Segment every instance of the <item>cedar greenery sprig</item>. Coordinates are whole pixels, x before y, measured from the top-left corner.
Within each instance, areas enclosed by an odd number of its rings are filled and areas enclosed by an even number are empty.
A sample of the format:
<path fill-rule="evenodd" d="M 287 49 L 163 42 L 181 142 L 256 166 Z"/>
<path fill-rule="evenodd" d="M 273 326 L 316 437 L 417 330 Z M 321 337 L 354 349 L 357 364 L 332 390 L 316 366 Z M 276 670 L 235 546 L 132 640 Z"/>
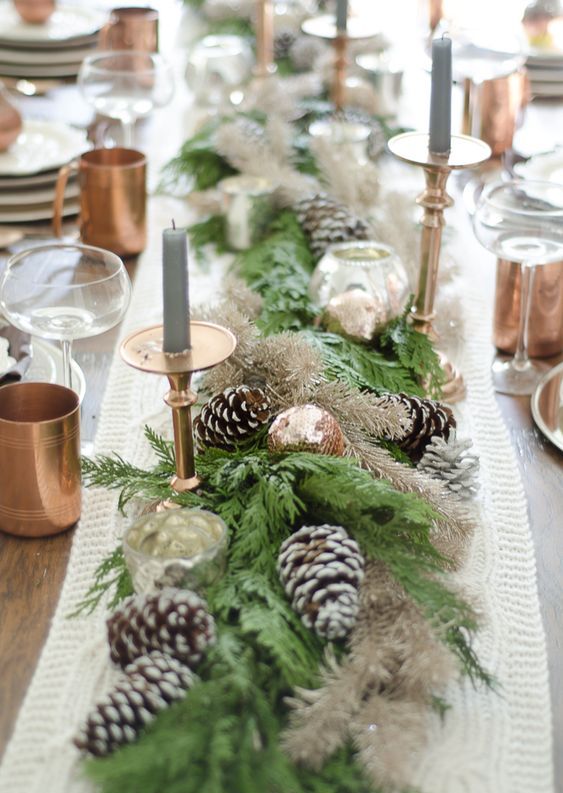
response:
<path fill-rule="evenodd" d="M 185 177 L 193 178 L 193 185 L 195 190 L 204 190 L 214 186 L 222 179 L 238 172 L 216 151 L 213 142 L 213 136 L 222 120 L 211 120 L 199 132 L 184 142 L 177 156 L 164 167 L 161 185 L 164 189 L 168 183 L 174 183 Z"/>

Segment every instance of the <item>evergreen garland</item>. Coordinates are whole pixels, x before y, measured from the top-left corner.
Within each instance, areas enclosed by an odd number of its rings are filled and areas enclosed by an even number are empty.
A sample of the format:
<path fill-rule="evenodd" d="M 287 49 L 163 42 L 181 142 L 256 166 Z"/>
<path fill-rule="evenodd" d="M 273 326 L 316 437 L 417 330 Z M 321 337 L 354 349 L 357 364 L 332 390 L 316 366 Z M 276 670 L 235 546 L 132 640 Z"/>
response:
<path fill-rule="evenodd" d="M 88 771 L 105 793 L 200 793 L 262 793 L 266 791 L 300 793 L 373 793 L 350 749 L 333 756 L 320 772 L 295 768 L 281 750 L 279 736 L 286 723 L 285 697 L 296 687 L 317 686 L 325 645 L 316 635 L 306 629 L 286 598 L 275 568 L 278 547 L 300 524 L 330 522 L 342 526 L 355 538 L 366 558 L 384 560 L 393 574 L 427 614 L 440 637 L 458 654 L 463 670 L 475 680 L 491 683 L 488 674 L 481 668 L 469 642 L 476 620 L 471 608 L 449 589 L 444 574 L 449 562 L 435 550 L 430 540 L 430 527 L 435 516 L 431 508 L 416 496 L 395 492 L 385 481 L 376 481 L 350 459 L 301 453 L 271 455 L 259 442 L 231 453 L 211 448 L 198 457 L 197 466 L 204 483 L 196 492 L 174 493 L 168 482 L 174 468 L 172 446 L 149 429 L 145 431 L 158 459 L 152 471 L 142 471 L 117 457 L 102 457 L 84 466 L 86 484 L 120 489 L 122 506 L 133 496 L 172 498 L 179 504 L 211 509 L 224 519 L 230 530 L 228 573 L 207 592 L 207 601 L 217 623 L 219 640 L 198 672 L 201 677 L 183 701 L 159 716 L 137 743 L 123 748 L 110 757 L 89 762 Z M 89 609 L 111 583 L 119 582 L 124 569 L 123 556 L 116 552 L 101 567 L 86 601 Z"/>

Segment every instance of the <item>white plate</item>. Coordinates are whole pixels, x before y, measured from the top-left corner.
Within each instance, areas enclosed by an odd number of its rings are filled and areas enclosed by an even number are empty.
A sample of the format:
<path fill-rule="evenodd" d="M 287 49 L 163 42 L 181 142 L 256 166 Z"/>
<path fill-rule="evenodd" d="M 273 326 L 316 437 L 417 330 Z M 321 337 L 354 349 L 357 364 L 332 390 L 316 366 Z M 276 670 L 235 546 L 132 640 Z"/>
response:
<path fill-rule="evenodd" d="M 48 202 L 41 204 L 36 204 L 28 206 L 16 208 L 11 207 L 7 208 L 0 207 L 0 223 L 9 223 L 28 222 L 40 220 L 51 220 L 53 217 L 53 202 Z M 70 199 L 64 203 L 62 214 L 65 217 L 78 214 L 80 209 L 79 202 L 74 199 Z"/>
<path fill-rule="evenodd" d="M 30 175 L 60 167 L 92 147 L 87 139 L 86 132 L 59 122 L 24 120 L 22 131 L 15 142 L 11 145 L 7 151 L 0 153 L 0 175 L 13 176 Z"/>
<path fill-rule="evenodd" d="M 32 361 L 23 379 L 27 381 L 34 381 L 63 384 L 64 379 L 62 353 L 60 348 L 45 340 L 33 336 L 32 341 Z M 73 388 L 78 393 L 81 403 L 86 390 L 85 378 L 80 366 L 73 360 L 71 364 L 72 370 Z"/>
<path fill-rule="evenodd" d="M 305 34 L 326 39 L 334 39 L 336 35 L 336 21 L 333 15 L 328 14 L 309 18 L 303 22 L 301 28 Z M 381 27 L 370 21 L 366 22 L 366 20 L 355 17 L 348 17 L 347 34 L 351 39 L 366 39 L 374 37 L 381 34 Z"/>
<path fill-rule="evenodd" d="M 44 65 L 33 65 L 29 66 L 21 64 L 7 64 L 0 61 L 0 75 L 7 77 L 30 78 L 55 78 L 76 77 L 80 68 L 81 62 L 70 63 L 66 64 Z"/>
<path fill-rule="evenodd" d="M 55 50 L 33 50 L 4 48 L 0 47 L 0 62 L 11 65 L 20 64 L 30 67 L 34 65 L 47 67 L 59 64 L 74 64 L 81 61 L 86 57 L 96 51 L 96 46 L 87 47 Z"/>
<path fill-rule="evenodd" d="M 515 173 L 520 177 L 525 179 L 556 182 L 554 183 L 563 184 L 563 147 L 554 151 L 542 154 L 535 155 L 525 162 L 516 164 L 514 168 Z"/>
<path fill-rule="evenodd" d="M 530 90 L 533 97 L 556 98 L 563 96 L 563 83 L 557 83 L 537 82 L 531 81 Z"/>
<path fill-rule="evenodd" d="M 20 176 L 8 177 L 0 176 L 0 192 L 12 188 L 25 188 L 45 186 L 54 186 L 57 180 L 59 169 L 47 171 L 31 176 Z"/>
<path fill-rule="evenodd" d="M 55 186 L 51 187 L 27 190 L 0 190 L 0 214 L 3 210 L 2 207 L 27 207 L 34 205 L 45 203 L 53 203 L 55 195 Z M 77 198 L 80 192 L 80 189 L 76 181 L 69 182 L 65 190 L 65 198 Z"/>
<path fill-rule="evenodd" d="M 88 6 L 58 5 L 55 11 L 45 24 L 28 24 L 23 21 L 16 11 L 11 0 L 0 0 L 0 17 L 2 24 L 0 31 L 0 41 L 10 43 L 60 43 L 76 38 L 89 36 L 99 31 L 107 19 L 107 15 L 99 10 Z"/>

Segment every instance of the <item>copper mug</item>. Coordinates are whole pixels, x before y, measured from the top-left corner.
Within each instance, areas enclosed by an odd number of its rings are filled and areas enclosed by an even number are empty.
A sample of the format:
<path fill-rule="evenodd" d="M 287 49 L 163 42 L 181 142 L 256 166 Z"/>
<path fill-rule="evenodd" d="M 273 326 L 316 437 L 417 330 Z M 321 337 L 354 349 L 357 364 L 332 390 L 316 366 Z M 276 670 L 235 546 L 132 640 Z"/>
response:
<path fill-rule="evenodd" d="M 101 49 L 110 50 L 131 50 L 147 52 L 158 52 L 158 11 L 152 8 L 142 7 L 120 7 L 112 10 L 109 21 L 101 31 L 99 42 Z"/>
<path fill-rule="evenodd" d="M 81 515 L 80 429 L 79 397 L 74 391 L 60 385 L 36 382 L 19 382 L 0 387 L 0 530 L 10 534 L 27 537 L 43 537 L 63 532 L 73 526 Z"/>
<path fill-rule="evenodd" d="M 563 351 L 563 261 L 536 266 L 530 299 L 530 313 L 528 339 L 528 351 L 531 358 L 551 357 Z M 493 341 L 498 350 L 515 353 L 520 314 L 521 264 L 499 258 L 497 265 Z"/>
<path fill-rule="evenodd" d="M 56 236 L 62 236 L 62 211 L 66 184 L 71 173 L 77 172 L 80 191 L 80 236 L 83 243 L 109 250 L 121 256 L 135 255 L 144 250 L 146 243 L 146 157 L 137 150 L 117 148 L 95 149 L 85 153 L 77 160 L 63 167 L 59 172 L 54 203 L 53 229 Z"/>
<path fill-rule="evenodd" d="M 524 109 L 530 98 L 529 81 L 526 70 L 522 68 L 505 75 L 486 80 L 479 84 L 475 84 L 469 79 L 464 80 L 464 103 L 462 132 L 482 139 L 490 146 L 494 157 L 499 156 L 511 148 L 515 132 L 522 119 Z"/>

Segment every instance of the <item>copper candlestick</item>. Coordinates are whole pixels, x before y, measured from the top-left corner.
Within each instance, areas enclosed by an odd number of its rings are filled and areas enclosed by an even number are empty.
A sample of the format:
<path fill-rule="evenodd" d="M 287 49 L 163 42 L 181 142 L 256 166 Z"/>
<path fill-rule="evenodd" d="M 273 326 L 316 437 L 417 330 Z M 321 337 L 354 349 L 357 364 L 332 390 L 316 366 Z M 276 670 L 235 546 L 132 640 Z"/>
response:
<path fill-rule="evenodd" d="M 348 25 L 345 31 L 337 29 L 335 16 L 329 15 L 322 15 L 305 20 L 302 25 L 302 30 L 305 34 L 331 41 L 333 42 L 334 52 L 334 73 L 331 91 L 331 97 L 336 110 L 343 110 L 345 99 L 346 74 L 348 61 L 347 54 L 349 41 L 357 41 L 372 38 L 379 34 L 380 30 L 373 27 L 373 23 L 357 18 L 348 18 Z"/>
<path fill-rule="evenodd" d="M 423 208 L 419 279 L 416 296 L 411 315 L 416 329 L 436 339 L 432 324 L 435 314 L 434 307 L 444 218 L 444 209 L 454 204 L 453 199 L 446 193 L 446 183 L 452 170 L 475 167 L 491 157 L 491 148 L 479 139 L 464 135 L 452 135 L 450 152 L 445 154 L 431 153 L 428 149 L 429 137 L 427 133 L 411 132 L 395 136 L 389 142 L 389 149 L 398 158 L 410 164 L 421 166 L 425 174 L 426 188 L 416 200 Z M 465 396 L 465 386 L 461 375 L 443 353 L 439 353 L 446 377 L 443 393 L 445 401 L 456 402 Z"/>
<path fill-rule="evenodd" d="M 212 368 L 229 358 L 236 346 L 236 338 L 230 331 L 220 326 L 205 322 L 191 322 L 190 327 L 192 348 L 179 354 L 163 353 L 163 325 L 156 325 L 132 333 L 122 343 L 120 350 L 123 360 L 129 365 L 139 370 L 167 376 L 171 390 L 164 396 L 164 401 L 172 409 L 176 463 L 176 473 L 171 482 L 171 487 L 179 493 L 195 489 L 201 482 L 195 471 L 194 446 L 192 429 L 191 408 L 198 398 L 190 388 L 192 373 Z"/>
<path fill-rule="evenodd" d="M 274 40 L 274 19 L 273 0 L 257 0 L 256 46 L 256 77 L 261 78 L 266 78 L 275 72 L 273 44 Z"/>

